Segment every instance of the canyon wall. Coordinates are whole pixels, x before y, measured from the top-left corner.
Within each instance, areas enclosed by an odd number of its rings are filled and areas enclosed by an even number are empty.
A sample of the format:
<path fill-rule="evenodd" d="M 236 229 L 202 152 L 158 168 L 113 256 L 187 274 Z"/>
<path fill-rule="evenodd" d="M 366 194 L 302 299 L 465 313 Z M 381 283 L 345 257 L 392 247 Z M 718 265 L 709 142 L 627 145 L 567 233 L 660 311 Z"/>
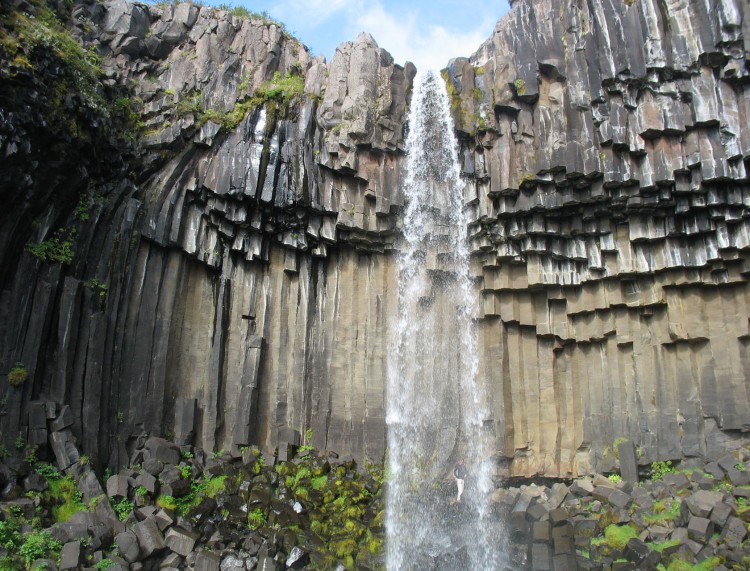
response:
<path fill-rule="evenodd" d="M 71 405 L 78 445 L 100 463 L 119 468 L 142 433 L 163 435 L 218 451 L 254 443 L 273 448 L 281 428 L 294 427 L 314 445 L 378 462 L 385 452 L 385 390 L 390 326 L 397 313 L 396 263 L 401 227 L 404 136 L 414 66 L 398 64 L 365 33 L 340 47 L 330 62 L 314 57 L 276 22 L 185 3 L 161 7 L 111 0 L 76 4 L 66 21 L 80 43 L 98 54 L 101 70 L 95 86 L 113 102 L 109 113 L 84 91 L 61 96 L 52 90 L 64 65 L 47 52 L 4 58 L 0 124 L 0 183 L 7 206 L 0 215 L 0 362 L 5 394 L 0 419 L 3 441 L 10 446 L 18 435 L 40 445 L 48 436 L 32 421 L 35 401 Z M 747 275 L 750 137 L 750 59 L 743 38 L 750 37 L 750 15 L 742 0 L 722 0 L 711 7 L 696 1 L 517 1 L 473 57 L 452 60 L 444 72 L 454 112 L 471 226 L 481 384 L 492 406 L 486 425 L 496 436 L 499 466 L 509 475 L 571 475 L 612 468 L 614 440 L 629 437 L 640 447 L 642 462 L 719 454 L 746 445 L 750 426 Z M 29 373 L 18 387 L 4 380 L 17 362 Z"/>

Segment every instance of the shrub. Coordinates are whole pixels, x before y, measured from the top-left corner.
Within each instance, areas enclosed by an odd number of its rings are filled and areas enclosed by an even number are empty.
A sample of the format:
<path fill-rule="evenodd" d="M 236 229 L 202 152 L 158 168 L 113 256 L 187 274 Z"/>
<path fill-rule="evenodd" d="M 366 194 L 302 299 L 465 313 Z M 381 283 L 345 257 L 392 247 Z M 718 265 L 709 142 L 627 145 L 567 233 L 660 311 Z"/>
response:
<path fill-rule="evenodd" d="M 42 476 L 48 481 L 55 481 L 61 479 L 62 475 L 58 469 L 52 465 L 44 462 L 38 462 L 35 467 L 36 472 Z"/>
<path fill-rule="evenodd" d="M 134 508 L 134 504 L 126 498 L 122 498 L 121 500 L 112 502 L 112 507 L 117 514 L 120 521 L 125 521 Z"/>
<path fill-rule="evenodd" d="M 47 556 L 52 552 L 55 557 L 62 547 L 62 543 L 58 540 L 54 539 L 47 530 L 36 530 L 28 533 L 23 536 L 23 543 L 18 550 L 19 554 L 24 560 L 29 567 L 33 561 Z"/>
<path fill-rule="evenodd" d="M 76 233 L 75 228 L 68 231 L 58 230 L 50 239 L 34 244 L 26 244 L 26 250 L 32 255 L 43 261 L 48 261 L 57 262 L 63 264 L 69 264 L 72 262 L 74 253 L 72 248 Z"/>
<path fill-rule="evenodd" d="M 23 363 L 17 362 L 8 374 L 8 380 L 10 385 L 14 387 L 19 387 L 23 385 L 29 377 L 29 373 Z"/>
<path fill-rule="evenodd" d="M 651 476 L 652 480 L 661 480 L 665 474 L 675 472 L 671 461 L 654 461 L 651 465 Z"/>
<path fill-rule="evenodd" d="M 21 541 L 20 526 L 18 520 L 14 518 L 9 518 L 3 521 L 0 521 L 0 548 L 10 551 L 16 550 Z"/>

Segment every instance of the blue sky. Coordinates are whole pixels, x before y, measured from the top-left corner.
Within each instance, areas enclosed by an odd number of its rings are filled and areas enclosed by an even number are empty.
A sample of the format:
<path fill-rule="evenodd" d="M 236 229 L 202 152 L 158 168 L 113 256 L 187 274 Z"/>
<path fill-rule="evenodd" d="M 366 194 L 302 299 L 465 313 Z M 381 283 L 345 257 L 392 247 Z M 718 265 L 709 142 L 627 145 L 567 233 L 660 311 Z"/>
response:
<path fill-rule="evenodd" d="M 268 12 L 270 16 L 284 23 L 287 29 L 312 50 L 315 55 L 323 54 L 329 62 L 337 45 L 348 40 L 354 40 L 360 31 L 370 32 L 379 45 L 393 55 L 396 62 L 403 65 L 407 60 L 416 64 L 419 69 L 439 69 L 445 67 L 451 57 L 470 56 L 493 31 L 495 23 L 508 9 L 507 0 L 412 0 L 408 1 L 386 0 L 236 0 L 232 5 L 244 6 L 255 12 Z"/>

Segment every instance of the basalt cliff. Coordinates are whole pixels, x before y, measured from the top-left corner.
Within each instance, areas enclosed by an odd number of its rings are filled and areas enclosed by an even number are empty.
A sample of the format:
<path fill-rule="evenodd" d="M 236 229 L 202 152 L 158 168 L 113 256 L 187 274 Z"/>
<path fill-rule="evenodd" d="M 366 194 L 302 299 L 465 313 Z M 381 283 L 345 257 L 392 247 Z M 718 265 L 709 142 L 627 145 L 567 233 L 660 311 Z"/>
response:
<path fill-rule="evenodd" d="M 122 467 L 144 433 L 213 450 L 235 450 L 253 444 L 272 449 L 289 428 L 306 435 L 312 445 L 379 462 L 386 451 L 385 392 L 390 327 L 397 312 L 396 263 L 402 236 L 404 142 L 414 66 L 398 63 L 366 33 L 340 46 L 330 62 L 314 56 L 278 24 L 261 17 L 186 3 L 161 6 L 114 0 L 55 4 L 18 0 L 3 4 L 0 54 L 0 431 L 5 445 L 47 443 L 49 403 L 70 406 L 70 428 L 61 432 L 100 465 Z M 480 381 L 492 405 L 485 426 L 494 432 L 499 472 L 510 475 L 573 476 L 614 467 L 616 441 L 628 438 L 639 447 L 640 462 L 720 457 L 747 444 L 750 427 L 750 181 L 750 11 L 745 0 L 518 0 L 474 56 L 449 61 L 443 75 L 451 98 L 465 183 L 476 305 L 472 308 L 480 355 Z M 429 262 L 439 276 L 444 259 L 439 255 Z M 429 296 L 441 297 L 438 280 Z"/>

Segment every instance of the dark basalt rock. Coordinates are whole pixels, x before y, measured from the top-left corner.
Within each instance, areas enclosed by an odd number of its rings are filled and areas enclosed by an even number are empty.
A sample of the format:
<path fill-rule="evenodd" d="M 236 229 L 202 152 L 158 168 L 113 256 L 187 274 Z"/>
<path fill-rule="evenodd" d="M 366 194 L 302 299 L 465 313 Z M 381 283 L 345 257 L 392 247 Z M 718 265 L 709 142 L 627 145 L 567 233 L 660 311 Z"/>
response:
<path fill-rule="evenodd" d="M 310 443 L 320 449 L 336 449 L 358 461 L 381 461 L 385 450 L 386 335 L 395 310 L 393 259 L 400 246 L 405 121 L 415 67 L 399 64 L 366 33 L 340 47 L 330 63 L 315 57 L 275 24 L 193 4 L 158 6 L 110 0 L 101 4 L 82 0 L 57 12 L 70 37 L 101 57 L 102 74 L 71 84 L 75 64 L 49 48 L 11 54 L 0 46 L 0 184 L 4 206 L 0 221 L 0 376 L 21 362 L 30 374 L 23 386 L 2 385 L 0 436 L 9 449 L 19 432 L 33 446 L 52 438 L 55 458 L 67 468 L 79 463 L 70 446 L 75 440 L 96 465 L 116 471 L 128 463 L 142 436 L 174 434 L 177 443 L 235 455 L 253 443 L 291 459 L 302 434 L 312 429 Z M 653 460 L 713 459 L 736 486 L 749 481 L 725 456 L 747 445 L 750 403 L 742 381 L 746 376 L 747 257 L 750 239 L 748 207 L 748 9 L 740 0 L 682 3 L 669 13 L 657 0 L 593 3 L 519 0 L 474 55 L 447 62 L 446 75 L 459 139 L 477 303 L 474 317 L 484 376 L 503 475 L 573 476 L 620 467 L 628 482 Z M 180 448 L 153 441 L 141 458 L 150 473 L 180 460 Z M 615 459 L 614 442 L 626 437 L 642 454 Z M 275 101 L 267 95 L 281 79 L 295 85 Z M 32 255 L 38 243 L 58 249 L 46 261 Z M 31 13 L 47 8 L 35 0 L 22 6 Z M 66 405 L 51 417 L 47 404 Z M 175 498 L 188 493 L 171 482 Z"/>

